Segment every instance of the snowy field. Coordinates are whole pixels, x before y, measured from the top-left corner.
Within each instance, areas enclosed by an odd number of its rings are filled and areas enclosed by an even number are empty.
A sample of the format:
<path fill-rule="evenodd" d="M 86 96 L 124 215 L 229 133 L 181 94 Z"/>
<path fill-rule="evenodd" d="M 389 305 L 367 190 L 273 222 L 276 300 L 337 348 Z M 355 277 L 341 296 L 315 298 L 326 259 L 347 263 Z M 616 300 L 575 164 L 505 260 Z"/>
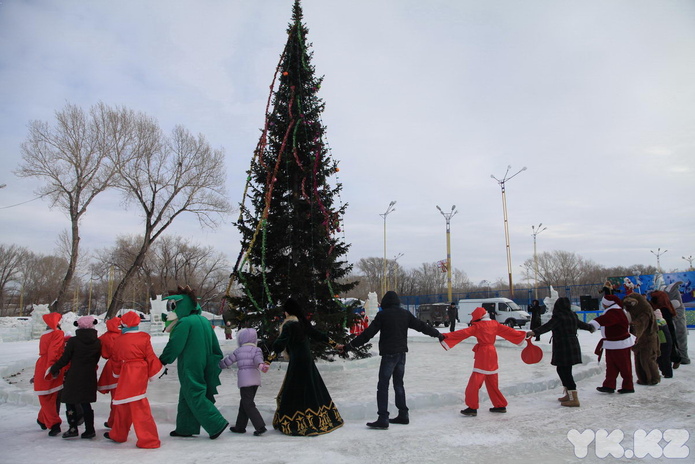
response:
<path fill-rule="evenodd" d="M 100 395 L 95 405 L 97 438 L 91 440 L 50 437 L 35 424 L 39 405 L 29 383 L 38 351 L 38 340 L 0 342 L 0 463 L 31 463 L 204 463 L 209 464 L 234 462 L 275 463 L 518 463 L 695 462 L 695 365 L 685 365 L 676 370 L 672 379 L 665 379 L 657 386 L 636 386 L 635 394 L 601 394 L 594 389 L 603 381 L 604 364 L 598 364 L 593 351 L 599 335 L 579 331 L 585 362 L 575 368 L 581 408 L 564 408 L 555 400 L 562 393 L 554 367 L 550 365 L 550 334 L 543 335 L 540 344 L 545 357 L 538 365 L 525 365 L 520 358 L 521 348 L 499 340 L 500 385 L 509 402 L 507 414 L 492 414 L 484 387 L 481 391 L 481 406 L 477 417 L 464 417 L 458 412 L 464 408 L 462 395 L 473 364 L 472 339 L 447 352 L 433 339 L 415 332 L 410 334 L 405 383 L 411 418 L 410 425 L 393 425 L 387 430 L 370 430 L 364 423 L 376 419 L 375 395 L 379 357 L 351 362 L 319 363 L 319 368 L 330 392 L 346 422 L 342 428 L 326 435 L 310 438 L 285 436 L 270 427 L 276 394 L 284 377 L 283 363 L 274 363 L 255 399 L 270 431 L 261 437 L 224 433 L 213 442 L 205 434 L 192 438 L 172 438 L 178 394 L 175 364 L 169 366 L 169 375 L 150 384 L 149 396 L 163 445 L 157 450 L 136 449 L 133 433 L 126 444 L 117 444 L 102 437 L 108 410 L 108 396 Z M 235 421 L 239 398 L 235 370 L 224 370 L 217 405 L 229 422 Z M 225 353 L 236 349 L 236 340 L 225 340 L 222 331 L 217 333 Z M 163 348 L 168 336 L 154 336 L 153 343 L 158 354 Z M 695 337 L 691 331 L 689 340 L 692 354 Z M 14 324 L 0 324 L 6 334 Z"/>

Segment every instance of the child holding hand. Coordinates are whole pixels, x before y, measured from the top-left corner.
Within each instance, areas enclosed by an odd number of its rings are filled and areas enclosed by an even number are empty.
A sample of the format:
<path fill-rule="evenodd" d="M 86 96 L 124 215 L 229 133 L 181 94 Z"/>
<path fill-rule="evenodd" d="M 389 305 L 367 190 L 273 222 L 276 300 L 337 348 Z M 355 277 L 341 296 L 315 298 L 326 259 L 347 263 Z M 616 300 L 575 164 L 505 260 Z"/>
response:
<path fill-rule="evenodd" d="M 267 372 L 269 366 L 264 361 L 262 350 L 257 345 L 257 334 L 254 328 L 243 328 L 237 334 L 237 342 L 239 347 L 220 361 L 219 366 L 222 370 L 229 368 L 236 362 L 238 366 L 238 384 L 241 398 L 236 423 L 230 430 L 235 433 L 245 433 L 249 419 L 255 428 L 254 435 L 259 436 L 267 431 L 264 421 L 255 404 L 254 398 L 261 383 L 260 371 Z"/>

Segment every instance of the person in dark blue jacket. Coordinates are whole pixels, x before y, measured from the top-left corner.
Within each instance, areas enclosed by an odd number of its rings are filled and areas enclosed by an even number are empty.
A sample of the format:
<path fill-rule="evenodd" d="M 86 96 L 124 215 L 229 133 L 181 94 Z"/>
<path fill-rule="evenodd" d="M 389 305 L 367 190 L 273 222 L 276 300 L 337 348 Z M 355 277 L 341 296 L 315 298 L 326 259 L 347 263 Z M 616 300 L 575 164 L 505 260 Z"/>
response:
<path fill-rule="evenodd" d="M 439 331 L 416 318 L 408 311 L 400 307 L 400 300 L 395 291 L 388 291 L 382 299 L 381 306 L 382 310 L 378 312 L 371 324 L 357 337 L 345 345 L 338 345 L 338 349 L 349 350 L 363 345 L 380 332 L 379 351 L 381 358 L 377 388 L 377 408 L 378 417 L 376 421 L 367 423 L 368 428 L 387 429 L 390 423 L 403 424 L 409 424 L 409 410 L 406 404 L 406 398 L 404 386 L 404 378 L 406 358 L 408 329 L 412 329 L 441 340 L 445 338 Z M 395 394 L 395 403 L 399 412 L 397 417 L 389 419 L 388 404 L 388 394 L 389 384 L 392 377 Z"/>

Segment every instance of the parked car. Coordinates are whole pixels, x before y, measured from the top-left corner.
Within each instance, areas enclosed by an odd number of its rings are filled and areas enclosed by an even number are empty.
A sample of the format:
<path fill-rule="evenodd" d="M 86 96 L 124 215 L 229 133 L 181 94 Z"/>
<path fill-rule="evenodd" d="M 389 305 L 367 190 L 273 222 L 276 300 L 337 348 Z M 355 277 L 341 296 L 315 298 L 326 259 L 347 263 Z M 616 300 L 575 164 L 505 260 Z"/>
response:
<path fill-rule="evenodd" d="M 521 328 L 530 321 L 530 316 L 528 312 L 524 311 L 513 301 L 507 298 L 498 297 L 500 298 L 472 299 L 462 299 L 458 301 L 460 319 L 470 325 L 471 319 L 471 314 L 476 307 L 483 307 L 491 314 L 491 318 L 511 327 L 517 326 Z"/>
<path fill-rule="evenodd" d="M 449 324 L 447 309 L 450 305 L 447 303 L 433 303 L 431 304 L 421 304 L 416 310 L 415 316 L 420 320 L 425 322 L 430 325 L 437 327 L 441 324 L 445 325 L 445 326 Z"/>

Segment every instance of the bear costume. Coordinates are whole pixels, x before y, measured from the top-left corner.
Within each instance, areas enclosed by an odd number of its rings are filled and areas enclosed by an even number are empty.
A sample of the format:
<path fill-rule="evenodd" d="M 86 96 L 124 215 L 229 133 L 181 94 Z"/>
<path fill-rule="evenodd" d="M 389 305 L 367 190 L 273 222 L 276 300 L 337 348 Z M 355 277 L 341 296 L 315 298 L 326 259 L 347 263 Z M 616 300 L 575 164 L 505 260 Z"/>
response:
<path fill-rule="evenodd" d="M 635 371 L 638 385 L 657 385 L 661 379 L 657 361 L 660 351 L 660 346 L 658 338 L 658 327 L 653 308 L 642 294 L 632 293 L 623 298 L 623 304 L 631 317 L 630 332 L 637 338 L 633 347 L 635 366 Z"/>

